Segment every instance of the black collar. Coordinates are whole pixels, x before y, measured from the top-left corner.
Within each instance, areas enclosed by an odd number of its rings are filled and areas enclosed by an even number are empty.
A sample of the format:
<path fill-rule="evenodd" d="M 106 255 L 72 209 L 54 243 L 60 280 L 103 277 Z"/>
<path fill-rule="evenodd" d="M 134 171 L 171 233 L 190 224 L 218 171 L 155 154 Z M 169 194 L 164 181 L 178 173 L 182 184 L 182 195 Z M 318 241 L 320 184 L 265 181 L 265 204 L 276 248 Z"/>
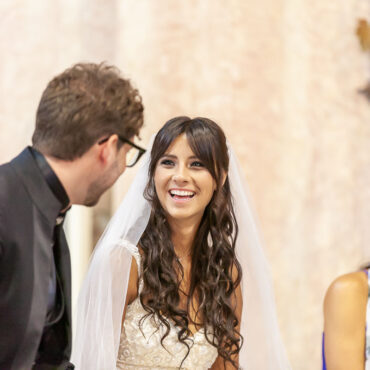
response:
<path fill-rule="evenodd" d="M 70 201 L 68 196 L 62 184 L 57 176 L 51 167 L 46 160 L 43 154 L 30 146 L 30 150 L 45 180 L 53 193 L 56 197 L 62 204 L 62 210 L 66 209 L 69 205 Z"/>

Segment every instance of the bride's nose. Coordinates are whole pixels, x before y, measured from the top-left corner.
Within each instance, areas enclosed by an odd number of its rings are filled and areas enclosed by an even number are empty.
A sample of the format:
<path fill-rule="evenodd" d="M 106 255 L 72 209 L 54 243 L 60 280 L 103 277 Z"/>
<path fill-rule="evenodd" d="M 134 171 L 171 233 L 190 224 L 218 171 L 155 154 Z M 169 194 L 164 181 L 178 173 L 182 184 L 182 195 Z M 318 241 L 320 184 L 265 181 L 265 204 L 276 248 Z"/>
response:
<path fill-rule="evenodd" d="M 188 183 L 190 179 L 188 170 L 186 166 L 182 165 L 179 165 L 173 175 L 172 179 L 176 184 L 181 185 L 185 183 Z"/>

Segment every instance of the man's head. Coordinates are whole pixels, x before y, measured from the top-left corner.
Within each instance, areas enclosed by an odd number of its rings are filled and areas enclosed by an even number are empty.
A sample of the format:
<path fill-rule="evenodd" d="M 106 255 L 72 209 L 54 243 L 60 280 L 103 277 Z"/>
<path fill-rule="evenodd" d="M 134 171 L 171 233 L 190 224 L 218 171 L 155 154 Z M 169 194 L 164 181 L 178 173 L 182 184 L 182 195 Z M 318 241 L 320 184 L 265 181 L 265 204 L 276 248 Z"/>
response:
<path fill-rule="evenodd" d="M 42 94 L 36 116 L 36 127 L 32 138 L 33 146 L 44 154 L 63 160 L 73 160 L 81 156 L 96 142 L 102 137 L 112 134 L 117 134 L 127 138 L 131 138 L 138 134 L 143 124 L 143 106 L 138 91 L 131 86 L 130 81 L 120 77 L 119 72 L 115 67 L 103 64 L 83 63 L 73 66 L 51 80 Z"/>
<path fill-rule="evenodd" d="M 75 202 L 90 205 L 95 204 L 103 192 L 113 184 L 126 167 L 126 153 L 132 147 L 119 138 L 131 140 L 138 135 L 143 123 L 143 107 L 140 95 L 137 90 L 133 88 L 129 80 L 120 77 L 119 72 L 115 67 L 104 64 L 82 63 L 73 66 L 51 80 L 42 95 L 36 115 L 36 126 L 32 139 L 33 146 L 47 157 L 57 162 L 63 162 L 78 163 L 81 169 L 81 182 L 85 181 L 87 189 L 84 200 L 79 199 Z"/>

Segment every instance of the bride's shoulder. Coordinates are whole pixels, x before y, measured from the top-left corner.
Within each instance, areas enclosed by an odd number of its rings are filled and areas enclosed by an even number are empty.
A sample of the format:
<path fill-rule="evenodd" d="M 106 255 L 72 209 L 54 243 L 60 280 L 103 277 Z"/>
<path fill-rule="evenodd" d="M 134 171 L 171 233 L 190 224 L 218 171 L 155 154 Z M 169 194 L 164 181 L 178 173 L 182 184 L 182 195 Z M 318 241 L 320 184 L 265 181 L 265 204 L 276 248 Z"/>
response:
<path fill-rule="evenodd" d="M 129 283 L 128 281 L 127 292 L 127 299 L 126 297 L 127 305 L 131 303 L 137 298 L 138 294 L 138 289 L 139 271 L 139 267 L 136 258 L 132 258 L 130 270 Z"/>

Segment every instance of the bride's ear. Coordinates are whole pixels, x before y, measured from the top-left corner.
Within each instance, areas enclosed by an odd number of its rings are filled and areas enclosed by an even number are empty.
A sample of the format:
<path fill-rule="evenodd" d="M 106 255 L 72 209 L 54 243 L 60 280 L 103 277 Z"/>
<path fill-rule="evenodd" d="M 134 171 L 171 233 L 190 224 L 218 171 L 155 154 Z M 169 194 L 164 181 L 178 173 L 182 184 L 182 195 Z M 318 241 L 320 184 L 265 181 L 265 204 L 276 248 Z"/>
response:
<path fill-rule="evenodd" d="M 228 175 L 226 171 L 225 173 L 223 170 L 222 177 L 222 183 L 221 181 L 222 186 L 220 187 L 223 187 L 225 183 L 226 179 Z"/>
<path fill-rule="evenodd" d="M 221 179 L 221 183 L 219 184 L 221 184 L 220 188 L 221 190 L 224 185 L 228 174 L 227 173 L 223 171 L 222 174 Z M 213 190 L 216 190 L 216 182 L 215 185 L 215 189 Z"/>

